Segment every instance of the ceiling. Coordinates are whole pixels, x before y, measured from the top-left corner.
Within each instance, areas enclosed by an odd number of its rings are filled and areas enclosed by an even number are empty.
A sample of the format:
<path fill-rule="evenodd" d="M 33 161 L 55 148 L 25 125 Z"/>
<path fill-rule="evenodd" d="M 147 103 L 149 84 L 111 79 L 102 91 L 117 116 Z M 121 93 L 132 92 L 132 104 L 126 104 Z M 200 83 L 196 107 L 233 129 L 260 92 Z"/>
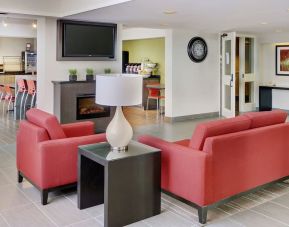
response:
<path fill-rule="evenodd" d="M 91 10 L 109 6 L 129 1 L 131 0 L 2 0 L 0 6 L 0 12 L 3 12 L 11 14 L 20 14 L 41 16 L 62 17 Z"/>
<path fill-rule="evenodd" d="M 192 29 L 200 32 L 213 33 L 217 33 L 227 31 L 233 31 L 255 33 L 289 32 L 289 0 L 133 0 L 128 2 L 94 10 L 68 17 L 68 18 L 73 19 L 108 22 L 121 23 L 128 27 L 174 28 L 181 28 Z M 172 10 L 177 12 L 174 14 L 167 15 L 163 13 L 166 10 Z"/>

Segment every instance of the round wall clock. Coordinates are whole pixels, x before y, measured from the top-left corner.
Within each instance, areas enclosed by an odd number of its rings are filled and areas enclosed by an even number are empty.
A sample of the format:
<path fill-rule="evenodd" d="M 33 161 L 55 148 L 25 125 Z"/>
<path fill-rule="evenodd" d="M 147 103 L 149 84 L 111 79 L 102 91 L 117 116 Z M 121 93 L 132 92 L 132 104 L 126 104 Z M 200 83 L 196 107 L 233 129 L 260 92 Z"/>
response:
<path fill-rule="evenodd" d="M 197 63 L 201 62 L 206 58 L 208 50 L 207 45 L 204 39 L 200 37 L 195 37 L 191 39 L 188 44 L 187 49 L 188 54 L 191 60 Z"/>

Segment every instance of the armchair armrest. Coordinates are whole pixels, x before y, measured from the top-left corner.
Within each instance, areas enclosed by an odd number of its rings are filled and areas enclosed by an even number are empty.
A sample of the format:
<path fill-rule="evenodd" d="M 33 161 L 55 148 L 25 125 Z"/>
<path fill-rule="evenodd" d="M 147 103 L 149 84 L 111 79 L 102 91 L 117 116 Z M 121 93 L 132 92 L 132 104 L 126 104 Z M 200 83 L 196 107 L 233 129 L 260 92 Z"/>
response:
<path fill-rule="evenodd" d="M 72 123 L 66 124 L 62 124 L 61 126 L 64 132 L 67 137 L 77 137 L 82 136 L 93 135 L 94 133 L 94 123 L 90 121 L 85 121 L 83 122 Z"/>
<path fill-rule="evenodd" d="M 206 205 L 208 197 L 204 196 L 208 193 L 209 188 L 207 183 L 210 179 L 208 168 L 209 163 L 209 155 L 204 152 L 192 149 L 192 148 L 173 143 L 151 136 L 147 135 L 143 135 L 138 138 L 139 142 L 161 149 L 162 165 L 162 188 L 166 190 L 184 198 L 200 205 Z"/>
<path fill-rule="evenodd" d="M 48 188 L 53 187 L 56 185 L 62 185 L 72 183 L 77 181 L 77 162 L 78 146 L 83 145 L 97 143 L 106 141 L 105 134 L 97 134 L 88 136 L 68 138 L 55 140 L 45 141 L 38 144 L 38 150 L 40 158 L 40 174 L 44 177 L 40 177 L 46 181 L 43 180 L 39 183 L 41 188 Z"/>

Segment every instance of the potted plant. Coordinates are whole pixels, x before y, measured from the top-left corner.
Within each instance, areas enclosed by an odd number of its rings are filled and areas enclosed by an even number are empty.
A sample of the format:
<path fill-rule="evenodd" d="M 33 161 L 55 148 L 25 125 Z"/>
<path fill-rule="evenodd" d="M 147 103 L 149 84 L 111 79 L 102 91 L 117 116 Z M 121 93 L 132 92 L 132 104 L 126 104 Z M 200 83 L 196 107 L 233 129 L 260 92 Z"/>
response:
<path fill-rule="evenodd" d="M 69 81 L 77 81 L 77 69 L 69 69 Z"/>
<path fill-rule="evenodd" d="M 111 69 L 109 68 L 105 68 L 104 71 L 105 74 L 110 74 L 111 73 Z"/>
<path fill-rule="evenodd" d="M 94 70 L 91 68 L 87 68 L 86 71 L 86 80 L 89 81 L 93 81 L 94 80 L 94 76 L 93 73 L 94 75 Z"/>

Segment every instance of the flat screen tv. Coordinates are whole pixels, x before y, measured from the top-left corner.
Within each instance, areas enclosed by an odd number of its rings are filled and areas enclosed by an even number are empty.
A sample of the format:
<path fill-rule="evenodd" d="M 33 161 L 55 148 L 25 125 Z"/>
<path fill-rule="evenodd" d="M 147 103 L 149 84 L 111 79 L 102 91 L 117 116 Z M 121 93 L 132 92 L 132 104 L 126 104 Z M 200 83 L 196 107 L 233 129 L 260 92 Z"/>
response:
<path fill-rule="evenodd" d="M 65 20 L 58 20 L 58 35 L 57 60 L 98 60 L 115 60 L 115 48 L 117 28 L 116 24 L 101 23 L 89 22 L 71 21 Z"/>

